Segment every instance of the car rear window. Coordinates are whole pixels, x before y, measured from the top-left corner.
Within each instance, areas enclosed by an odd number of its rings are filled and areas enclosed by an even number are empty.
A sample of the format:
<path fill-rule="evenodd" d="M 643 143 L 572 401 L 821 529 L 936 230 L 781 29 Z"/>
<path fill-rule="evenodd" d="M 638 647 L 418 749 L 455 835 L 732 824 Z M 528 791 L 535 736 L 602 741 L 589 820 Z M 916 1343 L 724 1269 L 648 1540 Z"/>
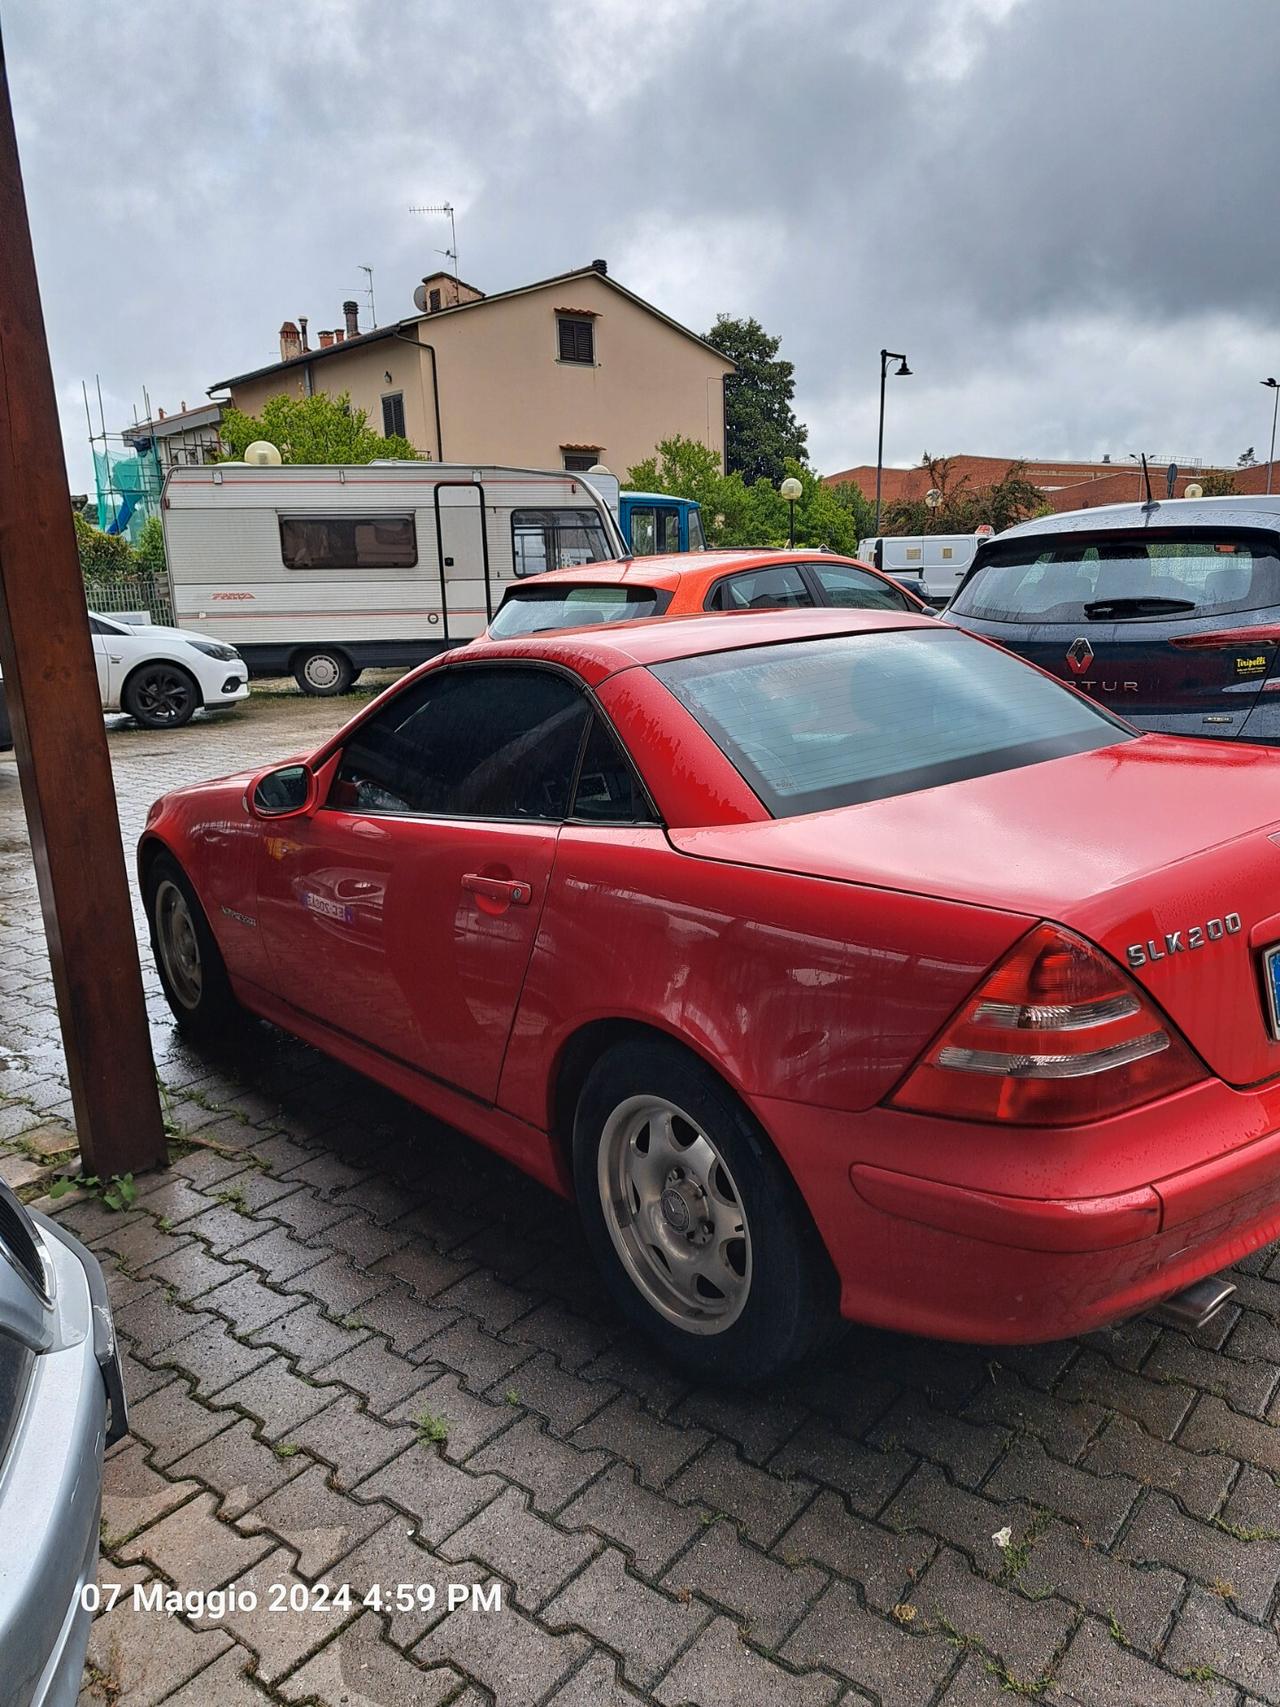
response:
<path fill-rule="evenodd" d="M 942 630 L 871 633 L 723 652 L 664 663 L 653 671 L 704 728 L 775 817 L 788 817 L 903 794 L 1133 739 L 1129 728 L 1015 657 L 958 631 Z"/>
<path fill-rule="evenodd" d="M 1276 541 L 1266 535 L 1198 530 L 1179 534 L 1030 536 L 985 548 L 975 572 L 953 600 L 953 614 L 995 621 L 1075 624 L 1092 621 L 1163 621 L 1225 615 L 1280 605 L 1280 566 Z"/>
<path fill-rule="evenodd" d="M 648 587 L 620 585 L 529 585 L 509 591 L 489 626 L 489 635 L 498 638 L 511 638 L 545 630 L 634 620 L 659 615 L 670 601 L 670 595 Z"/>

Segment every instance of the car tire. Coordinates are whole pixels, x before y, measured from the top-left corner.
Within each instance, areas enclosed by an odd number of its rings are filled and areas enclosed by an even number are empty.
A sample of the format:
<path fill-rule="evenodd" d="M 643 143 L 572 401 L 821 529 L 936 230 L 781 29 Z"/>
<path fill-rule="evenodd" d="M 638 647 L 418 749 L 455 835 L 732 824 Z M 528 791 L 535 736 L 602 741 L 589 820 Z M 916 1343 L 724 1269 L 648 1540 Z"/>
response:
<path fill-rule="evenodd" d="M 345 693 L 353 682 L 355 673 L 348 657 L 340 649 L 318 648 L 295 655 L 292 666 L 295 681 L 303 692 L 317 697 L 333 697 Z"/>
<path fill-rule="evenodd" d="M 121 707 L 141 726 L 154 729 L 174 729 L 186 725 L 203 701 L 196 679 L 182 666 L 161 660 L 143 664 L 132 672 L 124 686 L 121 696 Z"/>
<path fill-rule="evenodd" d="M 714 1072 L 679 1046 L 661 1039 L 630 1039 L 612 1047 L 591 1067 L 578 1100 L 572 1137 L 575 1187 L 586 1236 L 614 1299 L 626 1317 L 656 1343 L 669 1360 L 698 1381 L 758 1385 L 816 1349 L 840 1332 L 837 1279 L 796 1187 L 758 1123 Z"/>
<path fill-rule="evenodd" d="M 154 959 L 167 1001 L 180 1028 L 194 1037 L 224 1032 L 243 1017 L 243 1011 L 233 993 L 222 956 L 196 892 L 176 859 L 162 851 L 146 867 L 144 898 Z"/>

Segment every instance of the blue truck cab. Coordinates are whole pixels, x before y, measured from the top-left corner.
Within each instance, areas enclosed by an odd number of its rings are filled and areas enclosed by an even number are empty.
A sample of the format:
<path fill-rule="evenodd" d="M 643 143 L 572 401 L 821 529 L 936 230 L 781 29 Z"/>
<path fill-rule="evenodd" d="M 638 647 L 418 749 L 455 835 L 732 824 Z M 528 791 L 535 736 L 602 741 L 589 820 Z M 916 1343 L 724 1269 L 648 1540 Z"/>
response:
<path fill-rule="evenodd" d="M 620 529 L 632 553 L 637 556 L 706 550 L 706 543 L 697 501 L 656 493 L 624 491 L 618 494 L 618 520 Z"/>

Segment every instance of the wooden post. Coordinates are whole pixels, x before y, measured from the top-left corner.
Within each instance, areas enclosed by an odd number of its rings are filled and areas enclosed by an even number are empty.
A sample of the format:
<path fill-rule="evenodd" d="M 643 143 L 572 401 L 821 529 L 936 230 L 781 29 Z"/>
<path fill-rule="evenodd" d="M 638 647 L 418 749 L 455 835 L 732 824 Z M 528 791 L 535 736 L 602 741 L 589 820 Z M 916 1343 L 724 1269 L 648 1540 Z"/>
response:
<path fill-rule="evenodd" d="M 3 46 L 0 42 L 0 654 L 51 962 L 84 1171 L 104 1177 L 163 1164 L 166 1151 L 116 804 L 73 526 L 62 444 L 15 137 Z"/>

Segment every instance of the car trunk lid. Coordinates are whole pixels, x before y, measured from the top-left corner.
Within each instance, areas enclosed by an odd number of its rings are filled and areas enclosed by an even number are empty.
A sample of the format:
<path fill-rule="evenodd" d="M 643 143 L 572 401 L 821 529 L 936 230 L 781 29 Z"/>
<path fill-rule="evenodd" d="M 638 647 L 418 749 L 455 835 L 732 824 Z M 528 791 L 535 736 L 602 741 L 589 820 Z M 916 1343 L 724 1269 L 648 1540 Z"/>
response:
<path fill-rule="evenodd" d="M 1150 991 L 1213 1071 L 1231 1084 L 1246 1085 L 1280 1073 L 1280 1043 L 1271 1036 L 1262 980 L 1262 956 L 1269 943 L 1280 944 L 1280 754 L 1252 746 L 1226 747 L 1154 735 L 1118 745 L 828 812 L 736 825 L 669 832 L 676 849 L 690 855 L 991 907 L 1067 924 L 1104 948 Z"/>

